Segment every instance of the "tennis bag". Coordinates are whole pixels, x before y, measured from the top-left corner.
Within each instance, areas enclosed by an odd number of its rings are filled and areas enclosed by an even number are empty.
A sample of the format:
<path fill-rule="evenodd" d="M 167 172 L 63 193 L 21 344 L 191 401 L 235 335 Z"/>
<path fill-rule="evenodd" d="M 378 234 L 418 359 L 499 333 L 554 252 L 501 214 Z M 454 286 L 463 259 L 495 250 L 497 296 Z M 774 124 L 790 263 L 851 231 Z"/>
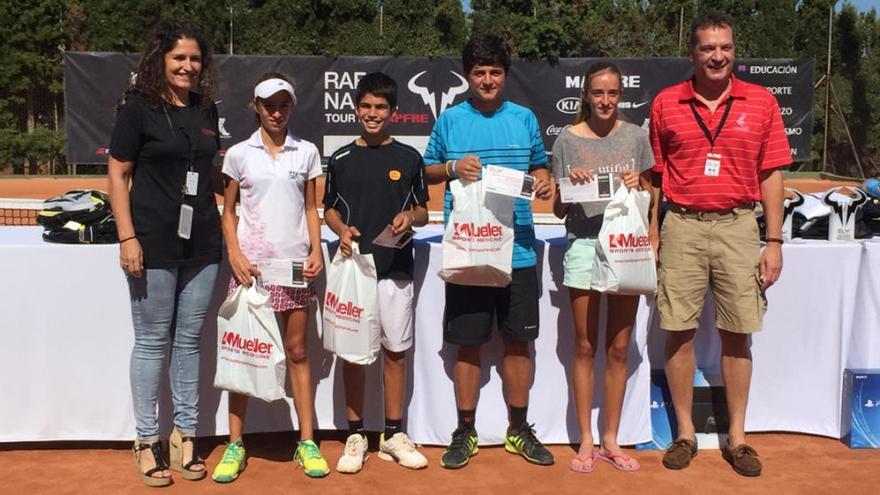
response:
<path fill-rule="evenodd" d="M 592 270 L 591 288 L 600 292 L 631 295 L 654 294 L 657 286 L 656 265 L 653 249 L 648 239 L 648 212 L 650 204 L 650 196 L 648 192 L 620 187 L 615 193 L 605 210 L 603 223 L 598 238 Z"/>
<path fill-rule="evenodd" d="M 453 199 L 453 207 L 445 228 L 442 244 L 442 267 L 438 274 L 444 281 L 455 284 L 471 286 L 506 287 L 511 283 L 513 246 L 514 242 L 513 219 L 514 198 L 485 192 L 481 180 L 464 184 L 457 179 L 448 183 Z"/>
<path fill-rule="evenodd" d="M 327 285 L 323 308 L 323 340 L 324 348 L 352 364 L 367 365 L 373 362 L 377 358 L 381 343 L 381 329 L 379 317 L 377 273 L 372 254 L 361 254 L 357 242 L 352 242 L 352 256 L 345 257 L 339 248 L 327 270 Z"/>
<path fill-rule="evenodd" d="M 96 190 L 71 190 L 60 196 L 50 198 L 43 203 L 43 209 L 37 214 L 36 222 L 44 227 L 43 238 L 46 242 L 74 244 L 108 244 L 116 242 L 116 225 L 112 213 L 109 196 L 104 192 Z"/>

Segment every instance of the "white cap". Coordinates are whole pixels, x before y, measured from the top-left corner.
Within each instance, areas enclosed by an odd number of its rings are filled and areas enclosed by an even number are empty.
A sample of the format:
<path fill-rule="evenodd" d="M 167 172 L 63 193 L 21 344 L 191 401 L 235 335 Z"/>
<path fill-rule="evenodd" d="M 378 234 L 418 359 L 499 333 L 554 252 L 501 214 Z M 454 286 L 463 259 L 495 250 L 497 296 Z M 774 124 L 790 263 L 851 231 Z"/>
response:
<path fill-rule="evenodd" d="M 296 104 L 297 100 L 294 89 L 290 83 L 282 79 L 274 78 L 260 82 L 254 89 L 254 98 L 268 99 L 268 98 L 281 91 L 286 91 L 291 96 L 293 104 Z"/>

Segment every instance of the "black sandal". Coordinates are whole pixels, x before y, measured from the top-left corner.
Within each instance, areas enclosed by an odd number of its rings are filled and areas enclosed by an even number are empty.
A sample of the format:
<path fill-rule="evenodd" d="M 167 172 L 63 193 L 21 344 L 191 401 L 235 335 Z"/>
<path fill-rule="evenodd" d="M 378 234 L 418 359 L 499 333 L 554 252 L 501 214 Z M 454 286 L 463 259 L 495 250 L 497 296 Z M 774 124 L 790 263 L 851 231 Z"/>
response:
<path fill-rule="evenodd" d="M 152 476 L 158 472 L 162 472 L 168 469 L 163 458 L 161 444 L 158 440 L 150 443 L 141 443 L 136 439 L 132 448 L 135 467 L 137 472 L 141 478 L 142 482 L 148 486 L 156 487 L 169 486 L 172 482 L 172 477 L 158 477 Z M 140 463 L 140 457 L 145 450 L 149 450 L 153 457 L 156 466 L 143 473 Z"/>
<path fill-rule="evenodd" d="M 170 454 L 170 469 L 180 472 L 183 478 L 187 480 L 194 481 L 203 479 L 207 474 L 207 468 L 203 459 L 200 458 L 197 452 L 194 436 L 183 436 L 175 426 L 172 432 L 169 442 Z M 183 462 L 183 444 L 189 441 L 192 445 L 192 459 L 184 465 Z M 205 467 L 201 470 L 193 470 L 192 467 L 199 465 Z"/>

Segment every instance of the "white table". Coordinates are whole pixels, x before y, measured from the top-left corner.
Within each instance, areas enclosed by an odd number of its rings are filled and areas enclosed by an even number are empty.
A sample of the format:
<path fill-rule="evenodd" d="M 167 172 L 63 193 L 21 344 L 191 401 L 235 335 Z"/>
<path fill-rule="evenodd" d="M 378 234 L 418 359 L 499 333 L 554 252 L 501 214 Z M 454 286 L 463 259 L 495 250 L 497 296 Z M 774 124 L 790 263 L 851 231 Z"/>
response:
<path fill-rule="evenodd" d="M 5 374 L 0 386 L 5 407 L 0 408 L 0 442 L 56 440 L 126 440 L 134 433 L 127 365 L 133 340 L 126 283 L 117 265 L 118 247 L 42 244 L 39 228 L 1 227 L 0 232 L 0 269 L 7 281 L 0 289 L 0 326 L 4 344 L 0 352 Z M 755 365 L 747 427 L 750 431 L 779 430 L 838 436 L 841 373 L 852 350 L 853 309 L 862 286 L 854 283 L 868 261 L 873 264 L 875 298 L 880 255 L 868 259 L 861 244 L 786 244 L 783 277 L 768 293 L 770 305 L 764 331 L 753 338 Z M 442 343 L 443 284 L 436 274 L 440 265 L 440 227 L 421 228 L 416 241 L 416 344 L 409 363 L 409 380 L 406 396 L 408 431 L 415 441 L 430 444 L 447 443 L 456 421 L 451 375 L 453 350 Z M 535 422 L 540 437 L 549 443 L 570 443 L 578 440 L 573 398 L 569 390 L 572 336 L 568 297 L 561 283 L 565 242 L 562 227 L 538 227 L 539 273 L 542 281 L 541 335 L 535 345 L 536 370 L 532 387 L 529 420 Z M 650 439 L 648 388 L 650 368 L 662 368 L 662 335 L 643 298 L 630 351 L 630 367 L 620 442 L 627 444 Z M 309 345 L 316 395 L 317 428 L 338 429 L 346 427 L 340 376 L 333 356 L 322 350 L 316 332 L 311 331 Z M 483 443 L 500 443 L 503 437 L 507 414 L 501 396 L 501 343 L 497 337 L 483 349 L 484 370 L 476 423 Z M 212 388 L 216 326 L 213 317 L 205 323 L 203 344 L 200 435 L 226 434 L 226 397 Z M 267 404 L 252 400 L 246 431 L 277 431 L 295 427 L 290 400 Z M 379 366 L 373 364 L 368 373 L 366 427 L 378 430 L 382 420 Z M 712 331 L 701 331 L 698 341 L 699 364 L 710 372 L 717 367 L 717 338 Z M 160 404 L 163 432 L 171 429 L 167 389 Z M 226 280 L 219 280 L 213 305 L 215 310 L 225 294 Z M 877 338 L 870 342 L 870 355 L 880 356 Z M 605 361 L 597 355 L 597 374 Z M 597 410 L 594 406 L 594 435 Z"/>

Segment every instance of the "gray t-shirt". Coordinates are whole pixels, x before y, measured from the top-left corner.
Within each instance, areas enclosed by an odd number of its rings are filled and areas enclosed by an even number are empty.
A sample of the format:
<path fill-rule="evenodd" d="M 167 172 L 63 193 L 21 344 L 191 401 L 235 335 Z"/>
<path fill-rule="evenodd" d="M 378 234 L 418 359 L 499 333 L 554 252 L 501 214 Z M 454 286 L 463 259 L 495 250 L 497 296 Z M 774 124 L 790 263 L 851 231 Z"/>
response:
<path fill-rule="evenodd" d="M 592 169 L 596 174 L 612 173 L 614 177 L 627 170 L 641 172 L 654 166 L 654 159 L 647 132 L 638 126 L 621 120 L 621 124 L 616 132 L 602 138 L 588 138 L 575 135 L 570 128 L 562 132 L 553 144 L 552 171 L 556 179 L 568 176 L 571 169 L 580 168 Z M 568 239 L 591 237 L 596 237 L 601 227 L 604 211 L 608 201 L 571 204 L 565 222 Z M 615 188 L 620 185 L 615 181 Z"/>

